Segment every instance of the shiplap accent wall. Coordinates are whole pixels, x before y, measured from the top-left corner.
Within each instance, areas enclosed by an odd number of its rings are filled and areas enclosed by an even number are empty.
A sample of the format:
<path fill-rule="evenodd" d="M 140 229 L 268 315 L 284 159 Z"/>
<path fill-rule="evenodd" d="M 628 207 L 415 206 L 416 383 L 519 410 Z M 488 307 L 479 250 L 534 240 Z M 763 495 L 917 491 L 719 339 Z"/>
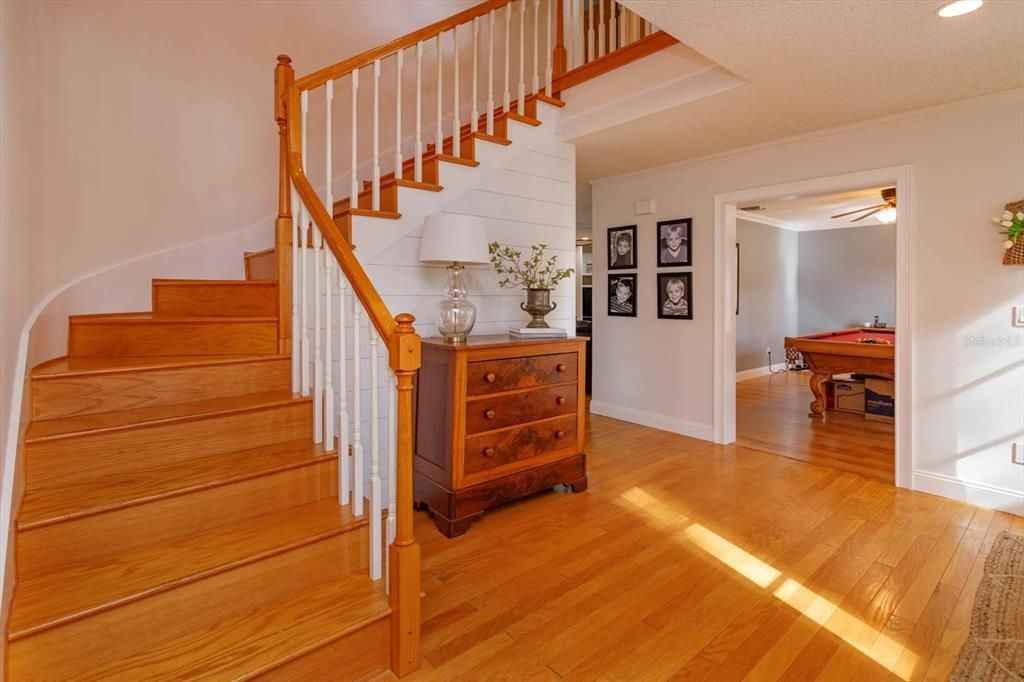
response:
<path fill-rule="evenodd" d="M 558 257 L 559 267 L 575 267 L 575 148 L 555 133 L 529 150 L 519 151 L 509 146 L 508 162 L 448 207 L 447 212 L 479 216 L 485 219 L 489 239 L 528 252 L 532 244 L 545 243 L 549 253 Z M 415 329 L 424 339 L 435 335 L 434 310 L 441 298 L 447 272 L 444 266 L 419 262 L 420 232 L 418 228 L 363 265 L 392 313 L 408 312 L 416 316 Z M 526 298 L 521 289 L 504 289 L 498 286 L 498 278 L 490 264 L 467 266 L 471 300 L 479 312 L 473 335 L 506 333 L 510 326 L 525 326 L 530 317 L 518 307 Z M 550 326 L 566 328 L 571 336 L 575 329 L 575 274 L 556 288 L 551 297 L 558 307 L 546 317 Z M 361 321 L 361 432 L 365 450 L 370 444 L 370 353 L 365 314 Z M 381 478 L 388 481 L 387 389 L 379 394 L 381 429 Z M 332 290 L 332 342 L 336 346 L 339 327 L 337 289 Z M 348 353 L 352 348 L 351 289 L 347 292 L 348 309 L 341 321 L 346 327 Z M 379 377 L 387 376 L 386 350 L 381 345 Z M 333 386 L 341 387 L 338 359 L 334 358 Z M 347 358 L 347 376 L 352 377 L 352 357 Z M 352 397 L 350 389 L 347 397 L 351 414 Z"/>

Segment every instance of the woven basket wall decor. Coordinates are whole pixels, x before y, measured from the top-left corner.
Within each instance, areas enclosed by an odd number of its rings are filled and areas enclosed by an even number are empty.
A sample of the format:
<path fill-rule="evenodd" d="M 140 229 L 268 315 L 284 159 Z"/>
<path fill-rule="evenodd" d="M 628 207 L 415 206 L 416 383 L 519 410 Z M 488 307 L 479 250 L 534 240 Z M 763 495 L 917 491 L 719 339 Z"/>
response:
<path fill-rule="evenodd" d="M 1003 265 L 1024 265 L 1024 236 L 1018 238 L 1015 244 L 1010 248 L 1004 251 Z M 1020 201 L 1009 203 L 1005 206 L 1005 210 L 1015 213 L 1020 211 L 1024 211 L 1024 199 Z"/>

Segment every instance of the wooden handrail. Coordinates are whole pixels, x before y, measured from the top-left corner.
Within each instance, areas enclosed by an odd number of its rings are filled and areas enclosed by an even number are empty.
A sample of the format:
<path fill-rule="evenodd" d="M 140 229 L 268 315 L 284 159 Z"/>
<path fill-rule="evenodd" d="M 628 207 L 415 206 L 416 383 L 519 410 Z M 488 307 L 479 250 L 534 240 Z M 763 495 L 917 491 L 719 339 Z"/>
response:
<path fill-rule="evenodd" d="M 379 334 L 390 345 L 394 340 L 397 324 L 356 257 L 352 248 L 344 238 L 330 213 L 324 206 L 305 174 L 301 154 L 301 118 L 293 114 L 300 108 L 300 91 L 297 85 L 292 85 L 287 92 L 288 122 L 288 161 L 289 173 L 296 190 L 335 257 Z"/>
<path fill-rule="evenodd" d="M 654 53 L 680 43 L 678 39 L 663 31 L 658 31 L 650 35 L 633 42 L 601 57 L 588 62 L 555 78 L 552 90 L 556 94 L 587 81 L 609 72 Z"/>
<path fill-rule="evenodd" d="M 414 46 L 421 41 L 436 37 L 437 35 L 508 4 L 514 0 L 487 0 L 475 6 L 398 38 L 388 43 L 332 65 L 295 80 L 295 85 L 300 91 L 312 89 L 324 84 L 328 81 L 342 77 L 357 69 L 404 49 Z"/>

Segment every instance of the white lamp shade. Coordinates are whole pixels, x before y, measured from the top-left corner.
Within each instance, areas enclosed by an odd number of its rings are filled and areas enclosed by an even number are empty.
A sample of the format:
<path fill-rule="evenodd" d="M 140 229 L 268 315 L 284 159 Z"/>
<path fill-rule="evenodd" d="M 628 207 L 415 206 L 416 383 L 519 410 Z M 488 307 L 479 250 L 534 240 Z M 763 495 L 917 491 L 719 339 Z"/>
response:
<path fill-rule="evenodd" d="M 424 224 L 419 259 L 424 262 L 467 263 L 490 263 L 486 222 L 475 216 L 446 213 L 438 213 L 427 217 Z"/>

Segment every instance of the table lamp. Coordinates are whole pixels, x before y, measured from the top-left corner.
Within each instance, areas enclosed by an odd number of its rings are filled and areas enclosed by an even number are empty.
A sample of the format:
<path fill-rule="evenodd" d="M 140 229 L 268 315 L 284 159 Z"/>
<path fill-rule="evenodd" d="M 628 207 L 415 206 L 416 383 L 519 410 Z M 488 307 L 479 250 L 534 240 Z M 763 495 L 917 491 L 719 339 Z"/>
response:
<path fill-rule="evenodd" d="M 483 220 L 475 216 L 447 213 L 438 213 L 427 217 L 424 224 L 419 257 L 420 262 L 433 262 L 448 263 L 448 274 L 444 290 L 445 298 L 436 307 L 436 322 L 438 331 L 447 343 L 464 344 L 475 323 L 476 309 L 467 298 L 468 291 L 465 278 L 463 265 L 469 263 L 486 263 L 490 262 L 486 224 Z"/>

